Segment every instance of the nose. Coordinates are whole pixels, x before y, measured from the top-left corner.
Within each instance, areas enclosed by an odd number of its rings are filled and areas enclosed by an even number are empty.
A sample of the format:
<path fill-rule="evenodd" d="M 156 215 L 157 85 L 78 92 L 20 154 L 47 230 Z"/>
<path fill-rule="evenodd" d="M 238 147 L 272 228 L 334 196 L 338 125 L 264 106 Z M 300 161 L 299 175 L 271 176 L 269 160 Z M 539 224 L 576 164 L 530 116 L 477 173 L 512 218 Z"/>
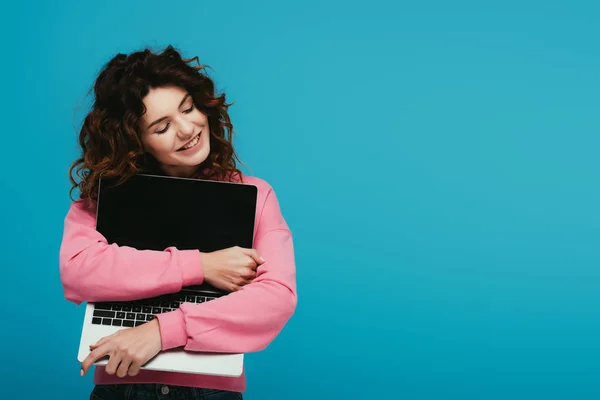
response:
<path fill-rule="evenodd" d="M 178 134 L 181 139 L 187 139 L 191 138 L 194 133 L 195 129 L 194 124 L 190 121 L 184 118 L 180 118 L 179 125 Z"/>

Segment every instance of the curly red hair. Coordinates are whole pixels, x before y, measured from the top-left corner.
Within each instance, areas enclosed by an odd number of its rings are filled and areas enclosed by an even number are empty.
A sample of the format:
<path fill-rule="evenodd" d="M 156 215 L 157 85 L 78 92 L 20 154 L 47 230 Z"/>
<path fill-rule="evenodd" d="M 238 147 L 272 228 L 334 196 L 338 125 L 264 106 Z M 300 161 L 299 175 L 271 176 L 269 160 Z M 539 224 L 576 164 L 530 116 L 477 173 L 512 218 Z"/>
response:
<path fill-rule="evenodd" d="M 227 110 L 231 104 L 226 103 L 226 95 L 215 93 L 215 83 L 205 74 L 206 66 L 200 65 L 197 57 L 186 59 L 171 45 L 159 54 L 148 49 L 126 55 L 118 54 L 103 67 L 93 87 L 95 98 L 92 108 L 85 118 L 79 134 L 79 144 L 83 153 L 71 166 L 69 176 L 72 184 L 71 193 L 78 187 L 81 199 L 97 199 L 100 178 L 121 184 L 134 175 L 140 173 L 162 174 L 156 160 L 144 151 L 140 137 L 140 121 L 146 111 L 143 101 L 150 89 L 169 86 L 178 86 L 190 93 L 197 108 L 207 116 L 210 130 L 210 154 L 198 168 L 198 177 L 220 180 L 232 180 L 237 176 L 241 181 L 242 175 L 236 164 L 237 156 L 232 145 L 233 127 Z M 189 65 L 194 60 L 198 65 Z M 74 174 L 80 179 L 75 181 Z"/>

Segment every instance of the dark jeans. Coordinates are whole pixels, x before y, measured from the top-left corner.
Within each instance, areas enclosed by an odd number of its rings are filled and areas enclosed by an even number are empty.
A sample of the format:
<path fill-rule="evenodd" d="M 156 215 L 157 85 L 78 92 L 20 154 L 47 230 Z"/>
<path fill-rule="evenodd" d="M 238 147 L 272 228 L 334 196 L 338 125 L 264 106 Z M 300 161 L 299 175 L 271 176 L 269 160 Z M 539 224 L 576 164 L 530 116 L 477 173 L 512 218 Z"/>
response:
<path fill-rule="evenodd" d="M 158 384 L 115 384 L 113 385 L 96 385 L 90 395 L 90 400 L 243 400 L 242 393 L 220 390 L 196 388 Z"/>

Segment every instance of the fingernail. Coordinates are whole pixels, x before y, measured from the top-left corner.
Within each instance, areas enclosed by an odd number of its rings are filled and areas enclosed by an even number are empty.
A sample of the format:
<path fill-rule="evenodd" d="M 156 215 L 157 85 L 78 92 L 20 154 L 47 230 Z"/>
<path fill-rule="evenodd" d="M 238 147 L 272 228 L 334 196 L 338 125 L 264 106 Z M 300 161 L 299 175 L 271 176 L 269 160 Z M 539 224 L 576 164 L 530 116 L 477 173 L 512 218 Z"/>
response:
<path fill-rule="evenodd" d="M 261 257 L 260 258 L 260 259 L 264 264 L 265 260 Z"/>
<path fill-rule="evenodd" d="M 84 371 L 82 368 L 80 371 L 80 376 L 84 376 Z"/>

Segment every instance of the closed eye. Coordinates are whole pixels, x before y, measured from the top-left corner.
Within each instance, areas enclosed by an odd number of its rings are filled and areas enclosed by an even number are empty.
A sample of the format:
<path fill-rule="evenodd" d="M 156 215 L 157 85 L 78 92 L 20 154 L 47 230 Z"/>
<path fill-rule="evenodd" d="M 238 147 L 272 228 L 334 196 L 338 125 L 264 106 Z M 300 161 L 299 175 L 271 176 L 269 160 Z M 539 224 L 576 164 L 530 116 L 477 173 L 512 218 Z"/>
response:
<path fill-rule="evenodd" d="M 162 133 L 165 133 L 168 129 L 170 125 L 170 123 L 167 123 L 167 124 L 163 130 L 157 131 L 155 132 L 160 134 Z"/>
<path fill-rule="evenodd" d="M 159 134 L 165 133 L 168 129 L 170 125 L 168 122 L 164 129 L 160 130 L 155 132 Z M 194 104 L 192 102 L 192 106 L 188 109 L 184 110 L 183 113 L 188 114 L 192 112 L 194 108 Z"/>

